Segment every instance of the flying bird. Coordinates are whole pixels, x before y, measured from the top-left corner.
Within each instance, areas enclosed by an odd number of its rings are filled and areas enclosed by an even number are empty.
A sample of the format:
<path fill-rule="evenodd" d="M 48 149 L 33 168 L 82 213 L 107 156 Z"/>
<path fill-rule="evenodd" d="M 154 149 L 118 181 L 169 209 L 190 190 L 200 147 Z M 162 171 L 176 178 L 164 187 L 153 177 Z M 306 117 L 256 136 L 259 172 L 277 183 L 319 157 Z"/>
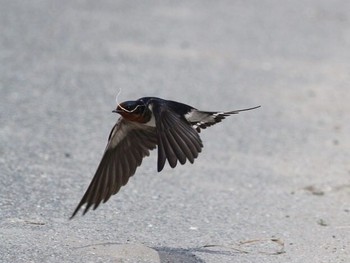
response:
<path fill-rule="evenodd" d="M 101 161 L 91 182 L 83 197 L 70 218 L 75 216 L 81 207 L 86 204 L 83 215 L 91 208 L 95 209 L 99 206 L 101 202 L 106 203 L 110 197 L 118 192 L 122 186 L 126 185 L 130 177 L 133 176 L 138 166 L 140 166 L 144 157 L 149 156 L 151 150 L 157 147 L 158 153 L 158 157 L 157 168 L 158 172 L 162 171 L 167 160 L 170 166 L 174 168 L 178 162 L 183 165 L 188 160 L 191 164 L 197 158 L 203 147 L 202 141 L 199 135 L 200 131 L 221 121 L 226 117 L 232 114 L 237 114 L 242 111 L 252 110 L 260 107 L 260 106 L 244 109 L 225 112 L 220 112 L 202 111 L 188 105 L 179 102 L 153 97 L 144 97 L 134 101 L 126 101 L 119 104 L 113 112 L 120 114 L 121 116 L 110 132 L 107 145 Z"/>

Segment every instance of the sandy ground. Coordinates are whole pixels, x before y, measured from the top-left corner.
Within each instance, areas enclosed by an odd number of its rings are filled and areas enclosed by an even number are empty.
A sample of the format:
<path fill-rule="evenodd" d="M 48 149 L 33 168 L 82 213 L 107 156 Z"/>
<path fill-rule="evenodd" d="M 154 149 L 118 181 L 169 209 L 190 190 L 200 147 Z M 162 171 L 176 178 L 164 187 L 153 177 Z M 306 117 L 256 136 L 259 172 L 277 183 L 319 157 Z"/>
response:
<path fill-rule="evenodd" d="M 350 12 L 350 1 L 342 0 L 281 1 L 277 0 L 227 1 L 39 1 L 0 0 L 0 262 L 207 262 L 350 262 Z M 128 100 L 146 96 L 156 96 L 185 102 L 203 110 L 231 110 L 261 105 L 260 109 L 240 114 L 202 132 L 204 150 L 194 164 L 156 172 L 156 151 L 148 157 L 120 193 L 96 210 L 72 220 L 68 219 L 85 191 L 100 160 L 109 132 L 118 117 L 111 112 L 115 107 L 115 96 L 121 88 L 120 100 Z"/>

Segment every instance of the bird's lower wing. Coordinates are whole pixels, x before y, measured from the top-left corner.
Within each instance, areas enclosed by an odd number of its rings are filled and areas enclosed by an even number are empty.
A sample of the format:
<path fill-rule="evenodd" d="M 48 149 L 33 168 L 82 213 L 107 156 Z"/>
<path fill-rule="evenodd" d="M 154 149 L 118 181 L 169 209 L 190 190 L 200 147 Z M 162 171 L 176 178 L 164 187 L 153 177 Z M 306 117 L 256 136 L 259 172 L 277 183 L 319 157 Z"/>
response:
<path fill-rule="evenodd" d="M 103 200 L 105 203 L 110 197 L 118 192 L 120 188 L 126 184 L 131 176 L 135 173 L 137 167 L 140 166 L 144 157 L 149 155 L 149 151 L 155 148 L 157 143 L 157 140 L 155 128 L 149 127 L 145 128 L 129 122 L 121 118 L 116 125 L 112 129 L 106 149 L 95 174 L 89 186 L 82 199 L 75 210 L 71 218 L 73 218 L 82 206 L 86 203 L 86 206 L 83 213 L 84 215 L 92 205 L 95 210 Z"/>

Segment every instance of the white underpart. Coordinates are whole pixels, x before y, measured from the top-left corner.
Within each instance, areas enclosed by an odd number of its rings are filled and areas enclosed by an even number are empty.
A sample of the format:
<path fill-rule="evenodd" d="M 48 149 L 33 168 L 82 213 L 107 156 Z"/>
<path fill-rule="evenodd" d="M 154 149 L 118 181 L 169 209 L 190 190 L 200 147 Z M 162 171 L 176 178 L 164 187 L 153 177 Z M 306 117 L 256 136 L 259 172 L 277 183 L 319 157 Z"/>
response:
<path fill-rule="evenodd" d="M 109 147 L 114 148 L 117 144 L 118 146 L 119 142 L 123 140 L 126 136 L 131 128 L 131 125 L 133 124 L 126 125 L 124 124 L 125 122 L 123 118 L 120 118 L 118 121 L 118 125 L 116 126 L 112 132 Z"/>
<path fill-rule="evenodd" d="M 195 122 L 195 123 L 192 127 L 196 129 L 197 128 L 202 125 L 208 123 L 216 123 L 215 118 L 216 117 L 222 114 L 224 114 L 224 112 L 220 112 L 213 114 L 204 113 L 200 111 L 194 109 L 189 112 L 190 113 L 185 114 L 185 118 L 190 122 Z"/>
<path fill-rule="evenodd" d="M 122 117 L 118 120 L 118 123 L 114 128 L 112 132 L 108 146 L 109 148 L 113 148 L 117 146 L 128 134 L 131 130 L 148 129 L 143 124 L 136 122 L 129 121 Z"/>
<path fill-rule="evenodd" d="M 149 121 L 146 123 L 144 124 L 151 127 L 156 127 L 155 116 L 154 118 L 153 110 L 153 106 L 154 105 L 150 104 L 148 106 L 149 109 L 152 113 L 150 121 Z"/>

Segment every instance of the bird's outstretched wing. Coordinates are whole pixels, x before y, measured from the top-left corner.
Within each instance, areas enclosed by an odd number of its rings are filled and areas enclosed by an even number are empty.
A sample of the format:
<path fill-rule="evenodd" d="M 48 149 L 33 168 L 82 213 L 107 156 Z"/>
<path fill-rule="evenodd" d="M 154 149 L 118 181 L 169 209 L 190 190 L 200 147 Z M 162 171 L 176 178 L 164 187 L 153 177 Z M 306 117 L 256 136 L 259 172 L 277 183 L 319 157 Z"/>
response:
<path fill-rule="evenodd" d="M 116 125 L 112 128 L 104 154 L 95 174 L 86 192 L 71 217 L 72 219 L 82 206 L 86 203 L 86 207 L 83 213 L 84 215 L 92 205 L 95 210 L 103 200 L 105 203 L 110 197 L 118 192 L 120 188 L 126 184 L 131 176 L 135 173 L 137 167 L 140 166 L 144 157 L 149 155 L 149 151 L 155 148 L 157 143 L 156 129 L 154 127 L 142 126 L 136 124 L 120 118 Z"/>
<path fill-rule="evenodd" d="M 201 152 L 203 145 L 198 133 L 185 119 L 175 112 L 164 105 L 155 103 L 153 106 L 153 111 L 156 122 L 158 153 L 158 172 L 160 172 L 163 168 L 167 159 L 171 167 L 174 168 L 177 164 L 177 159 L 183 165 L 187 159 L 193 164 L 194 159 L 198 157 L 199 152 Z"/>
<path fill-rule="evenodd" d="M 261 107 L 259 106 L 256 107 L 225 112 L 215 112 L 201 111 L 196 109 L 192 109 L 190 112 L 185 115 L 186 119 L 190 122 L 193 128 L 197 130 L 197 132 L 200 132 L 201 130 L 220 122 L 228 116 L 234 114 L 238 114 L 239 112 L 251 110 Z"/>

